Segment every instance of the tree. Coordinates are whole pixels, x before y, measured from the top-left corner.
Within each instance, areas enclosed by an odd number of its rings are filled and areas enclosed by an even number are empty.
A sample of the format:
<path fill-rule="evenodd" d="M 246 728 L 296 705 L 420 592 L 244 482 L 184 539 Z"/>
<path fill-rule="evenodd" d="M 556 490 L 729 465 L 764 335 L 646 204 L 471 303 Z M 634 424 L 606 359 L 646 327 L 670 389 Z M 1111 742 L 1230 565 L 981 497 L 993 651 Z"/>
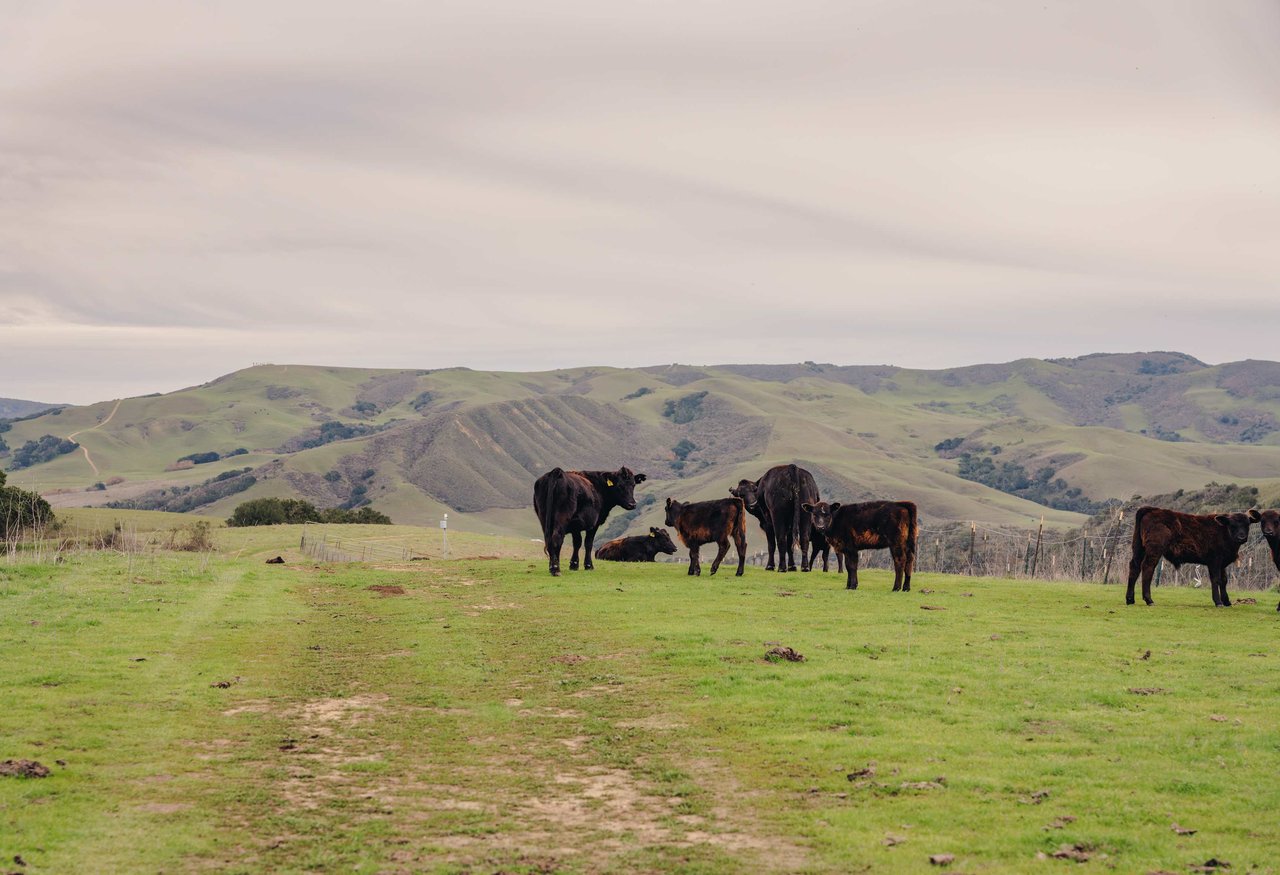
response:
<path fill-rule="evenodd" d="M 47 526 L 55 520 L 51 506 L 38 494 L 5 485 L 6 475 L 0 470 L 0 535 L 6 538 L 12 537 L 24 529 Z"/>

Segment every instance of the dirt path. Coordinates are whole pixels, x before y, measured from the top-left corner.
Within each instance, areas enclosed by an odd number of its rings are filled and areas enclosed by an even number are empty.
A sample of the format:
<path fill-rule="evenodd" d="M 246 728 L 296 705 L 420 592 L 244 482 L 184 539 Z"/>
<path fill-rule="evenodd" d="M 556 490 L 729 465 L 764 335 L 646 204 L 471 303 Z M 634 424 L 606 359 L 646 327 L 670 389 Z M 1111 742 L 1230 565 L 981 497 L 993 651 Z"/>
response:
<path fill-rule="evenodd" d="M 123 399 L 117 399 L 111 412 L 107 417 L 90 428 L 82 429 L 67 435 L 67 440 L 73 440 L 79 435 L 86 432 L 96 430 L 109 423 L 117 412 L 121 404 Z M 81 444 L 80 448 L 83 453 L 86 460 L 92 469 L 95 476 L 99 476 L 100 472 L 93 460 L 87 447 Z"/>

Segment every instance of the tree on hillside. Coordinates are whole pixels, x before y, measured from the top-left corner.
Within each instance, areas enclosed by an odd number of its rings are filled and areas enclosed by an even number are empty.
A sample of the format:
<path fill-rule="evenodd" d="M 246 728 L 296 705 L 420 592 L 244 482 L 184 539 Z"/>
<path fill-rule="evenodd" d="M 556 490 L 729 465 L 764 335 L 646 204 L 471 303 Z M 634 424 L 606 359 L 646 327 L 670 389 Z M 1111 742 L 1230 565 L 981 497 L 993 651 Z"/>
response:
<path fill-rule="evenodd" d="M 6 474 L 0 470 L 0 537 L 9 538 L 28 528 L 46 526 L 55 521 L 51 506 L 38 494 L 13 487 L 6 486 Z"/>
<path fill-rule="evenodd" d="M 72 452 L 79 447 L 77 443 L 68 439 L 46 434 L 35 440 L 28 441 L 20 448 L 14 451 L 11 469 L 16 470 L 52 460 L 60 455 Z"/>
<path fill-rule="evenodd" d="M 240 527 L 313 522 L 343 524 L 379 524 L 388 525 L 392 523 L 390 517 L 369 507 L 364 507 L 354 510 L 339 507 L 319 510 L 312 504 L 304 500 L 288 498 L 284 499 L 272 497 L 252 500 L 238 505 L 227 522 L 228 527 Z"/>

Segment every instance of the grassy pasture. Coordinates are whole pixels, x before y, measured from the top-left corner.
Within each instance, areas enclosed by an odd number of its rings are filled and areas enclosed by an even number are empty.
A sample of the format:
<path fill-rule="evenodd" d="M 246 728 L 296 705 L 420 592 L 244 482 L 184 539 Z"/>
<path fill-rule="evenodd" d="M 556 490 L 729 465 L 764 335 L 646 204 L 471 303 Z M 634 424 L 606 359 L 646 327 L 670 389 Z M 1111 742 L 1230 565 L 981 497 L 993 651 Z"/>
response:
<path fill-rule="evenodd" d="M 551 580 L 541 558 L 438 560 L 384 567 L 301 562 L 294 530 L 215 531 L 219 555 L 74 553 L 64 565 L 0 564 L 0 656 L 6 669 L 0 723 L 0 759 L 35 758 L 54 769 L 47 779 L 0 778 L 0 858 L 24 857 L 29 873 L 81 871 L 925 872 L 932 854 L 954 854 L 953 872 L 1076 872 L 1076 863 L 1036 857 L 1079 844 L 1091 870 L 1184 872 L 1214 856 L 1238 871 L 1276 872 L 1280 833 L 1280 702 L 1274 597 L 1215 611 L 1204 591 L 1161 588 L 1155 608 L 1124 607 L 1122 588 L 920 574 L 911 594 L 891 594 L 885 572 L 865 572 L 862 590 L 848 593 L 836 574 L 687 577 L 679 565 L 615 565 Z M 501 546 L 472 535 L 454 554 L 502 555 Z M 762 657 L 774 644 L 796 648 L 807 661 L 770 663 Z M 285 554 L 288 566 L 261 565 L 267 552 Z"/>

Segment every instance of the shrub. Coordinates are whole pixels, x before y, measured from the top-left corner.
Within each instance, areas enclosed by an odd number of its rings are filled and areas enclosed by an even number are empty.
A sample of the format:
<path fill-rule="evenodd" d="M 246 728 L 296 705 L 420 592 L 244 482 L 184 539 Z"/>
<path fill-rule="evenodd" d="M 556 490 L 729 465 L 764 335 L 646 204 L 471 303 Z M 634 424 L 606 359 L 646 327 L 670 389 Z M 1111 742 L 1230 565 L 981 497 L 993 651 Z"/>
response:
<path fill-rule="evenodd" d="M 177 460 L 178 462 L 189 461 L 196 465 L 205 464 L 217 461 L 221 458 L 219 453 L 211 451 L 194 453 L 181 457 Z"/>

